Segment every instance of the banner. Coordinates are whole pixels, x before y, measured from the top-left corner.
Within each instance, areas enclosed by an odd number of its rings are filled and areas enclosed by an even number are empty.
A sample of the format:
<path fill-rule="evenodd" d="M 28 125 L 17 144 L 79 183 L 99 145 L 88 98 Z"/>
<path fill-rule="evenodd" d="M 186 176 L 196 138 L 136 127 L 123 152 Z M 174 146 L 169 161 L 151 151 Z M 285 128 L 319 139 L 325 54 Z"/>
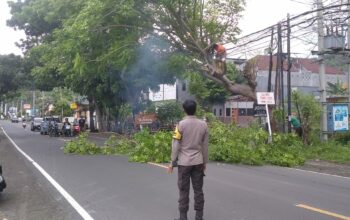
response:
<path fill-rule="evenodd" d="M 344 105 L 334 105 L 333 108 L 333 115 L 334 131 L 348 131 L 349 129 L 348 110 L 348 106 Z"/>

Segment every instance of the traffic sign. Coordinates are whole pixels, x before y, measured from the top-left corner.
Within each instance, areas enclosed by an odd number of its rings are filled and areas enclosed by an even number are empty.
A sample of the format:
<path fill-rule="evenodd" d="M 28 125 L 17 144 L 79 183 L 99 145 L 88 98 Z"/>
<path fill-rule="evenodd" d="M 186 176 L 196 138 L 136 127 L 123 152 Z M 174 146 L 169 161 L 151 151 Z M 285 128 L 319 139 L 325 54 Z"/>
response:
<path fill-rule="evenodd" d="M 273 105 L 275 104 L 274 93 L 270 92 L 257 92 L 257 101 L 259 105 Z"/>
<path fill-rule="evenodd" d="M 27 109 L 31 109 L 31 105 L 29 104 L 23 104 L 23 108 L 27 110 Z"/>

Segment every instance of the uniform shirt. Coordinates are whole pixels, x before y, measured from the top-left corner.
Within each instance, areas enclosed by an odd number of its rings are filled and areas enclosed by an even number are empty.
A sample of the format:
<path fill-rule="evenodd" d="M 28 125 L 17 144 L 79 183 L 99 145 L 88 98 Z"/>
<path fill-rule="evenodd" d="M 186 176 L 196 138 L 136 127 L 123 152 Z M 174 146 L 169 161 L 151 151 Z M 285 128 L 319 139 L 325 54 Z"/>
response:
<path fill-rule="evenodd" d="M 202 164 L 208 162 L 208 130 L 206 122 L 198 119 L 194 116 L 186 116 L 183 120 L 179 122 L 178 130 L 181 135 L 181 139 L 173 139 L 172 146 L 172 150 L 171 159 L 174 163 L 176 160 L 178 165 L 187 166 Z"/>

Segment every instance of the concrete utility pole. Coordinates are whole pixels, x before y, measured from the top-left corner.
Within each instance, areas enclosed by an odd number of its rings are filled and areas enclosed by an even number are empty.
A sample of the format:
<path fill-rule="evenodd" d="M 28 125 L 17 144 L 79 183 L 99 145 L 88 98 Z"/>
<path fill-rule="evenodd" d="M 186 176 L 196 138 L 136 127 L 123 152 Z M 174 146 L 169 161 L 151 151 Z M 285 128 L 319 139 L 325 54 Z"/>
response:
<path fill-rule="evenodd" d="M 288 58 L 287 56 L 288 61 L 287 78 L 287 86 L 288 112 L 288 133 L 291 133 L 291 125 L 290 121 L 291 115 L 291 65 L 292 67 L 291 58 L 291 44 L 290 46 L 291 41 L 290 37 L 291 33 L 290 22 L 290 16 L 288 13 L 287 18 L 287 50 Z"/>
<path fill-rule="evenodd" d="M 327 133 L 323 133 L 327 131 L 327 112 L 326 97 L 325 74 L 324 53 L 323 55 L 324 49 L 324 27 L 323 14 L 323 10 L 320 10 L 324 7 L 323 6 L 322 0 L 317 0 L 317 8 L 319 11 L 317 12 L 318 20 L 318 48 L 319 56 L 318 54 L 319 64 L 319 70 L 320 92 L 320 100 L 322 107 L 321 128 L 321 140 L 325 142 L 328 138 Z"/>
<path fill-rule="evenodd" d="M 348 89 L 348 102 L 350 102 L 350 62 L 348 64 L 348 83 L 347 81 Z M 347 40 L 347 49 L 350 49 L 350 19 L 348 19 Z M 348 0 L 348 4 L 347 8 L 350 14 L 350 0 Z M 350 103 L 349 104 L 349 109 L 350 107 Z"/>

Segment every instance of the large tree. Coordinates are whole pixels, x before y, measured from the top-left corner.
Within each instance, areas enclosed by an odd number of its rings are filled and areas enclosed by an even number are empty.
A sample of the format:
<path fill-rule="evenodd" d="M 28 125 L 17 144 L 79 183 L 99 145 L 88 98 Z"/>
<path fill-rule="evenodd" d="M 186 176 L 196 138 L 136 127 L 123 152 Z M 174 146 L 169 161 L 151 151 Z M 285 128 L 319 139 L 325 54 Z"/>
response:
<path fill-rule="evenodd" d="M 254 73 L 247 68 L 244 74 L 248 81 L 248 84 L 241 84 L 220 73 L 221 71 L 216 66 L 214 60 L 209 57 L 206 49 L 215 42 L 230 43 L 235 41 L 235 36 L 239 33 L 238 20 L 245 4 L 245 0 L 229 0 L 225 1 L 217 0 L 196 0 L 192 1 L 184 0 L 148 0 L 148 4 L 146 9 L 140 12 L 144 17 L 152 22 L 155 30 L 165 36 L 174 48 L 182 52 L 191 59 L 191 66 L 203 76 L 214 81 L 223 86 L 230 92 L 253 98 L 255 98 L 255 82 L 251 82 L 254 77 L 249 76 Z"/>
<path fill-rule="evenodd" d="M 13 54 L 9 54 L 11 55 L 0 55 L 0 99 L 3 101 L 7 96 L 12 94 L 16 92 L 20 87 L 25 85 L 26 83 L 26 76 L 23 71 L 23 61 L 21 57 Z"/>

